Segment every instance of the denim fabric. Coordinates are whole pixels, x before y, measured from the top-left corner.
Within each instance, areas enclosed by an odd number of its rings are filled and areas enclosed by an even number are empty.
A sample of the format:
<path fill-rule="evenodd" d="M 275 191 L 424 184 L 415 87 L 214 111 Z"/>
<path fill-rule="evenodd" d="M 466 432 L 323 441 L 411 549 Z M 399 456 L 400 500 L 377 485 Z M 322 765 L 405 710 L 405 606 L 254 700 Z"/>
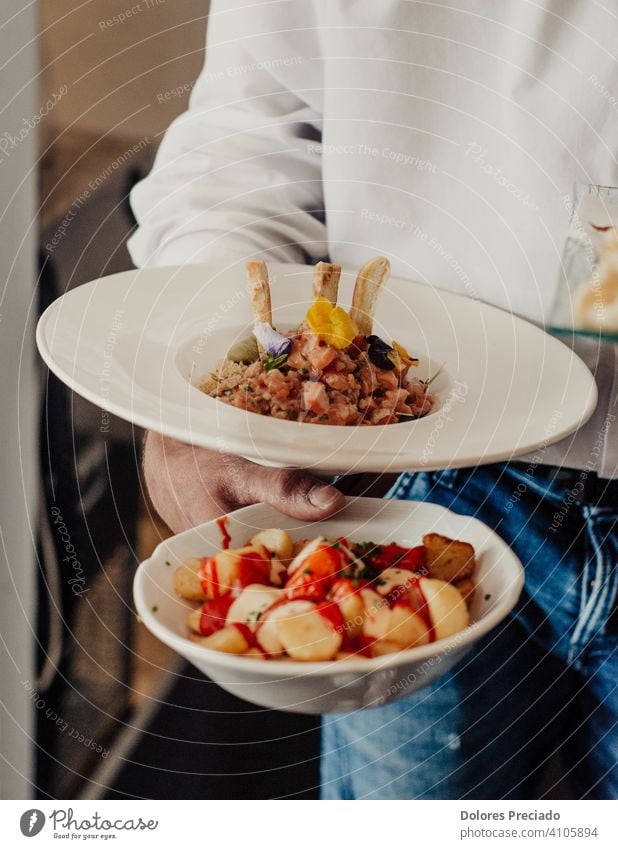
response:
<path fill-rule="evenodd" d="M 580 506 L 569 497 L 559 471 L 513 464 L 488 466 L 476 469 L 402 475 L 389 497 L 433 501 L 462 514 L 474 515 L 492 527 L 516 551 L 526 570 L 525 590 L 512 616 L 478 643 L 454 670 L 413 696 L 382 707 L 344 715 L 324 716 L 322 726 L 322 794 L 324 799 L 525 799 L 539 796 L 539 774 L 558 749 L 575 798 L 618 798 L 618 692 L 618 665 L 615 604 L 618 579 L 618 507 Z"/>

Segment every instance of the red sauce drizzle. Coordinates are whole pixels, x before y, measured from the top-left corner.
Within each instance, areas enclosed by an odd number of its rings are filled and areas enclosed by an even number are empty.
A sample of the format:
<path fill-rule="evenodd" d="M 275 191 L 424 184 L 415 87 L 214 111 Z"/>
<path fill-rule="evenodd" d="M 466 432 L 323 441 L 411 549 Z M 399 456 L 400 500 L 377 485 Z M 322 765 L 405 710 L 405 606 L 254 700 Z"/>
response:
<path fill-rule="evenodd" d="M 254 583 L 265 584 L 269 584 L 271 562 L 269 557 L 264 556 L 257 551 L 239 556 L 236 566 L 237 572 L 237 577 L 235 584 L 242 588 Z"/>
<path fill-rule="evenodd" d="M 231 537 L 227 529 L 227 525 L 228 517 L 224 516 L 217 519 L 216 523 L 222 535 L 222 541 L 221 546 L 223 550 L 227 550 L 229 547 L 231 541 Z"/>
<path fill-rule="evenodd" d="M 249 648 L 258 648 L 261 652 L 261 648 L 258 645 L 255 634 L 251 630 L 247 624 L 243 623 L 231 623 L 241 634 L 247 643 Z"/>
<path fill-rule="evenodd" d="M 384 597 L 384 598 L 390 609 L 397 606 L 412 608 L 412 606 L 408 591 L 410 585 L 400 584 L 392 587 Z"/>
<path fill-rule="evenodd" d="M 337 602 L 323 602 L 316 607 L 316 611 L 330 623 L 336 632 L 343 633 L 345 624 L 339 607 Z"/>
<path fill-rule="evenodd" d="M 366 556 L 371 565 L 381 570 L 391 567 L 396 567 L 415 572 L 423 572 L 426 568 L 426 550 L 423 545 L 410 548 L 405 548 L 392 543 L 388 545 L 382 545 L 377 547 Z"/>
<path fill-rule="evenodd" d="M 201 564 L 198 570 L 198 575 L 203 593 L 208 597 L 219 598 L 231 592 L 235 598 L 245 586 L 252 583 L 269 584 L 271 562 L 269 557 L 257 551 L 238 556 L 236 565 L 237 575 L 231 587 L 219 582 L 216 557 L 201 557 Z"/>
<path fill-rule="evenodd" d="M 267 616 L 265 615 L 272 613 L 277 608 L 283 604 L 287 603 L 290 600 L 284 597 L 275 601 L 264 610 L 259 620 L 254 634 L 252 634 L 255 646 L 262 654 L 267 659 L 272 656 L 265 650 L 259 641 L 259 633 L 266 620 Z"/>
<path fill-rule="evenodd" d="M 415 598 L 415 612 L 422 618 L 428 633 L 430 643 L 436 641 L 435 629 L 430 610 L 427 600 L 420 586 L 420 578 L 415 578 L 410 584 L 410 592 Z"/>
<path fill-rule="evenodd" d="M 226 618 L 230 607 L 234 599 L 230 593 L 228 595 L 206 602 L 202 605 L 199 626 L 201 636 L 209 636 L 222 629 L 226 623 Z"/>
<path fill-rule="evenodd" d="M 217 598 L 224 594 L 220 592 L 220 587 L 218 579 L 217 565 L 214 557 L 203 557 L 197 573 L 200 580 L 202 590 L 205 596 Z"/>
<path fill-rule="evenodd" d="M 346 636 L 342 647 L 345 651 L 366 657 L 371 657 L 371 648 L 375 641 L 374 639 L 361 634 L 361 635 L 354 637 Z"/>

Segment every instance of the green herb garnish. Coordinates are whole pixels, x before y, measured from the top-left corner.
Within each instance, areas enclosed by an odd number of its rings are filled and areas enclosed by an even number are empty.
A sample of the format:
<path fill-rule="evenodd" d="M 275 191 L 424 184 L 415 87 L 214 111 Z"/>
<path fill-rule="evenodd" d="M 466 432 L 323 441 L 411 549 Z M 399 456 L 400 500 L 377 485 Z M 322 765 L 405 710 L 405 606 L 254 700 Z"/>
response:
<path fill-rule="evenodd" d="M 263 362 L 264 371 L 268 372 L 269 371 L 278 367 L 286 362 L 288 355 L 287 353 L 281 355 L 277 357 L 273 357 L 271 354 L 267 354 Z"/>
<path fill-rule="evenodd" d="M 431 383 L 435 381 L 437 377 L 441 374 L 444 369 L 445 365 L 445 363 L 443 363 L 435 373 L 426 381 L 425 382 L 425 386 L 428 387 L 432 384 Z"/>
<path fill-rule="evenodd" d="M 371 541 L 364 541 L 366 542 L 355 543 L 355 548 L 359 549 L 362 553 L 379 554 L 381 550 L 381 546 L 376 544 Z"/>
<path fill-rule="evenodd" d="M 263 611 L 259 610 L 254 610 L 249 613 L 246 618 L 246 622 L 258 622 L 261 616 Z"/>

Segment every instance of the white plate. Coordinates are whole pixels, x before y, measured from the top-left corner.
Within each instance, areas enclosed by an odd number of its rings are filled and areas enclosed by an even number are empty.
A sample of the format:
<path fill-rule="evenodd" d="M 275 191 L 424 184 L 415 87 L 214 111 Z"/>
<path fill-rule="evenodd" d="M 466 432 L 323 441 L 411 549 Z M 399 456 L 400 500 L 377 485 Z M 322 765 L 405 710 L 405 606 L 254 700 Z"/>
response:
<path fill-rule="evenodd" d="M 103 278 L 70 291 L 50 306 L 39 320 L 36 336 L 40 352 L 51 370 L 76 392 L 119 417 L 186 442 L 238 454 L 267 465 L 306 467 L 322 473 L 399 471 L 471 466 L 509 459 L 568 436 L 589 418 L 597 402 L 596 386 L 589 370 L 568 348 L 533 325 L 497 308 L 425 285 L 394 279 L 389 280 L 378 305 L 374 332 L 390 340 L 394 338 L 422 360 L 417 374 L 424 379 L 444 364 L 444 370 L 432 386 L 438 402 L 435 411 L 421 420 L 379 427 L 336 427 L 281 421 L 236 409 L 206 396 L 195 386 L 221 359 L 232 342 L 248 334 L 252 322 L 243 266 L 215 267 L 194 265 L 177 268 L 143 269 Z M 281 328 L 296 326 L 303 317 L 310 302 L 312 267 L 272 263 L 270 269 L 274 323 Z M 349 305 L 355 273 L 343 273 L 339 302 Z"/>
<path fill-rule="evenodd" d="M 328 537 L 347 536 L 356 541 L 369 540 L 379 543 L 395 541 L 408 546 L 420 544 L 423 534 L 434 531 L 472 543 L 477 553 L 476 588 L 471 611 L 473 624 L 453 637 L 375 659 L 359 658 L 317 663 L 266 660 L 220 653 L 195 644 L 187 639 L 186 615 L 195 606 L 176 597 L 173 590 L 173 569 L 189 556 L 210 556 L 220 549 L 221 531 L 214 520 L 164 541 L 138 569 L 134 583 L 134 598 L 139 616 L 152 633 L 228 691 L 253 703 L 299 713 L 340 712 L 381 705 L 419 690 L 443 674 L 471 650 L 478 639 L 500 623 L 515 605 L 523 587 L 524 573 L 518 558 L 490 528 L 472 517 L 458 515 L 441 506 L 424 503 L 365 498 L 347 499 L 347 506 L 334 518 L 307 526 L 281 514 L 268 505 L 256 505 L 239 510 L 229 515 L 228 527 L 232 547 L 238 547 L 259 530 L 271 527 L 285 527 L 295 539 L 324 535 Z"/>

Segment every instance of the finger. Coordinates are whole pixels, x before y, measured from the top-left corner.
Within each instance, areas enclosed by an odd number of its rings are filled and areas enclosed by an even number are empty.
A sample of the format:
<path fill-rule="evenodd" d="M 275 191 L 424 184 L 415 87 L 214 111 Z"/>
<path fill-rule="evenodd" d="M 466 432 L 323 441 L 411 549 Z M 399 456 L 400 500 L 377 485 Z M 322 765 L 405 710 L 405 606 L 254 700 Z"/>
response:
<path fill-rule="evenodd" d="M 284 514 L 305 521 L 315 521 L 329 517 L 339 511 L 345 504 L 345 498 L 339 490 L 303 471 L 287 469 L 266 469 L 249 462 L 244 487 L 244 498 L 248 499 L 245 503 L 263 502 L 271 505 Z"/>

